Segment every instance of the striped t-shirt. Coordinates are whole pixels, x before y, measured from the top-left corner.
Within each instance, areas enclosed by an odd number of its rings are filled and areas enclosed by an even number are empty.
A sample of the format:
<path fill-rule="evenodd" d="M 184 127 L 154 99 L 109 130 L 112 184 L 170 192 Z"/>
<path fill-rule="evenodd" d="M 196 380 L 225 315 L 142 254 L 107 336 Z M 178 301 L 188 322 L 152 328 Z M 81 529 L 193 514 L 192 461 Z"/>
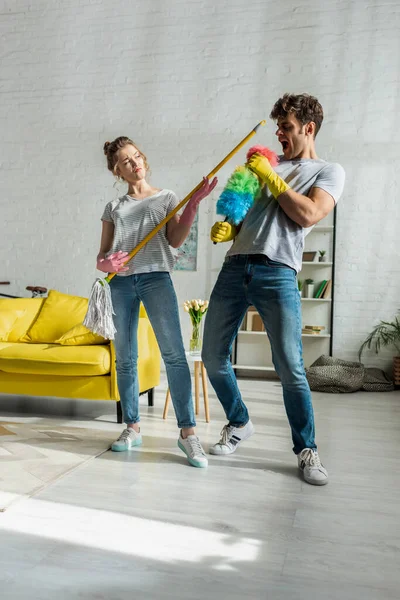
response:
<path fill-rule="evenodd" d="M 114 236 L 112 245 L 106 256 L 118 251 L 125 251 L 129 252 L 157 226 L 178 204 L 178 200 L 174 192 L 164 189 L 145 199 L 137 199 L 127 195 L 109 202 L 106 206 L 101 220 L 112 222 L 114 226 Z M 135 274 L 154 272 L 169 272 L 173 269 L 175 260 L 166 237 L 166 225 L 127 263 L 128 270 L 117 274 L 120 276 L 127 276 Z"/>

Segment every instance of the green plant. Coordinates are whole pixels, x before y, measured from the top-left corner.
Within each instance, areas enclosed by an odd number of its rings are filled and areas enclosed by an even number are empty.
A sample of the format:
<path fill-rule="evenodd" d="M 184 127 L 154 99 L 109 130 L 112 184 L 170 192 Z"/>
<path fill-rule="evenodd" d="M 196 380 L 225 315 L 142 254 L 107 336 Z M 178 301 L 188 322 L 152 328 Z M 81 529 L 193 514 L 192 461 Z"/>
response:
<path fill-rule="evenodd" d="M 304 285 L 304 281 L 299 279 L 298 278 L 297 284 L 298 282 L 298 290 L 301 291 L 303 289 Z"/>
<path fill-rule="evenodd" d="M 318 251 L 321 257 L 322 257 L 326 254 L 326 250 L 320 250 Z"/>
<path fill-rule="evenodd" d="M 361 361 L 361 356 L 365 348 L 371 349 L 371 346 L 374 346 L 375 352 L 378 353 L 381 347 L 394 346 L 399 354 L 400 356 L 400 319 L 396 316 L 393 322 L 381 321 L 371 332 L 361 346 L 359 350 L 359 358 Z"/>
<path fill-rule="evenodd" d="M 309 285 L 314 284 L 314 280 L 312 279 L 306 279 L 305 282 L 308 286 Z"/>

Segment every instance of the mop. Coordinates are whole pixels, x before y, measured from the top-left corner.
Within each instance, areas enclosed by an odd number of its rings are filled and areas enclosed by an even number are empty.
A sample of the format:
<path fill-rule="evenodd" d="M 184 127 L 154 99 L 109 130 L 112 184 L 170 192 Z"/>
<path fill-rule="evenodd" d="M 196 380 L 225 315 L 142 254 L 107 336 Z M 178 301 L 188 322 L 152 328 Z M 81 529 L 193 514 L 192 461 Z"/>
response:
<path fill-rule="evenodd" d="M 115 314 L 113 310 L 110 286 L 110 282 L 117 273 L 110 273 L 106 278 L 97 278 L 92 287 L 89 299 L 87 312 L 83 324 L 90 330 L 106 339 L 113 340 L 116 332 L 112 315 Z M 154 228 L 131 252 L 124 263 L 125 266 L 144 246 L 153 236 L 157 234 L 172 217 L 189 201 L 193 194 L 199 190 L 203 185 L 203 180 Z M 208 179 L 210 179 L 229 161 L 232 156 L 242 148 L 257 131 L 259 127 L 265 125 L 266 121 L 263 120 L 208 174 Z"/>

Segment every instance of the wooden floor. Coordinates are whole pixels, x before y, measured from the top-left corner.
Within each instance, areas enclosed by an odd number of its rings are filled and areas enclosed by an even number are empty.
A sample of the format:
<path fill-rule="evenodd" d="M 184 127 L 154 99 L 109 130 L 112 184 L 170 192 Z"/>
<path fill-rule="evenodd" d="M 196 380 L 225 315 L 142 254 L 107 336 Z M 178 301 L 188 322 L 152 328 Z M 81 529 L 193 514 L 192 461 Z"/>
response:
<path fill-rule="evenodd" d="M 209 600 L 267 600 L 398 600 L 400 596 L 400 392 L 333 395 L 314 394 L 319 451 L 330 475 L 330 484 L 321 488 L 306 485 L 298 474 L 278 382 L 240 380 L 240 384 L 257 433 L 231 457 L 209 457 L 209 469 L 192 469 L 176 446 L 177 432 L 172 407 L 167 422 L 161 419 L 166 387 L 165 382 L 156 393 L 154 409 L 142 402 L 143 447 L 127 453 L 108 452 L 59 480 L 35 497 L 21 501 L 0 516 L 0 597 L 5 600 L 123 600 L 196 599 Z M 94 402 L 68 403 L 64 423 L 108 429 L 111 442 L 121 429 L 114 421 L 114 405 Z M 211 424 L 206 424 L 201 410 L 197 430 L 206 449 L 217 440 L 225 420 L 214 395 L 210 393 Z M 1 416 L 26 413 L 29 403 L 14 409 L 3 401 L 0 405 Z M 43 410 L 53 410 L 47 402 Z"/>

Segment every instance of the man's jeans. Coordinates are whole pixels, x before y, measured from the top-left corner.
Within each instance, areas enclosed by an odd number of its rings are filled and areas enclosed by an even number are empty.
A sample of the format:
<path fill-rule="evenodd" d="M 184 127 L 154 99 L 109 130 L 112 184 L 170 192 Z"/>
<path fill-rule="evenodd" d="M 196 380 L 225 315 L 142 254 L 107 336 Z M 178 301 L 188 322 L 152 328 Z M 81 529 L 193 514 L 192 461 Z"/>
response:
<path fill-rule="evenodd" d="M 145 308 L 156 337 L 166 368 L 171 396 L 179 428 L 195 427 L 195 420 L 192 397 L 190 372 L 186 358 L 181 332 L 177 300 L 169 272 L 154 272 L 144 274 L 125 276 L 115 276 L 110 283 L 114 313 L 114 323 L 117 331 L 114 342 L 116 353 L 116 366 L 118 387 L 124 421 L 129 424 L 139 422 L 139 389 L 137 368 L 138 352 L 137 334 L 140 304 L 141 301 Z"/>
<path fill-rule="evenodd" d="M 302 356 L 301 326 L 301 302 L 298 290 L 295 271 L 289 267 L 271 260 L 262 255 L 239 255 L 226 258 L 212 293 L 205 323 L 202 358 L 210 380 L 223 407 L 230 424 L 234 426 L 245 425 L 249 419 L 248 411 L 242 399 L 231 363 L 230 358 L 233 343 L 247 309 L 251 304 L 257 309 L 263 321 L 271 344 L 273 364 L 282 383 L 284 402 L 292 433 L 295 454 L 306 448 L 316 448 L 314 437 L 314 418 L 310 390 L 305 374 Z"/>

